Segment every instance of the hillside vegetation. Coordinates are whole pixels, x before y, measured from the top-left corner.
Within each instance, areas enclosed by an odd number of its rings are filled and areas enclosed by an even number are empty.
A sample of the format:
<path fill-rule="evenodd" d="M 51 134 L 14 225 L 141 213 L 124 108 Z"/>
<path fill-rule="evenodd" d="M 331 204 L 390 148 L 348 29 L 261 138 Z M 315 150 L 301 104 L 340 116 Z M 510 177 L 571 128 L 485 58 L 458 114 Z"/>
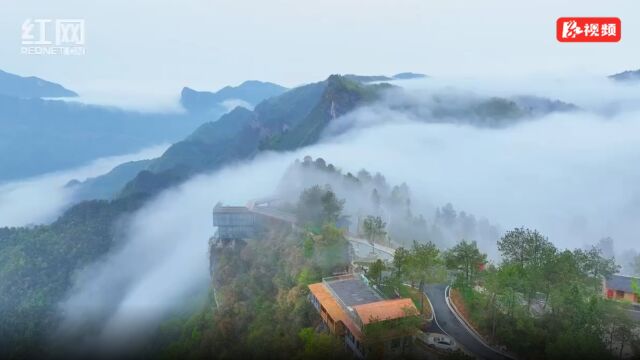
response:
<path fill-rule="evenodd" d="M 338 199 L 328 196 L 334 200 L 325 201 L 324 206 L 327 211 L 316 220 L 324 225 L 316 232 L 309 228 L 293 232 L 289 227 L 270 227 L 268 231 L 254 239 L 238 241 L 233 245 L 220 248 L 215 246 L 211 248 L 214 260 L 212 285 L 215 289 L 215 296 L 211 296 L 201 311 L 186 319 L 176 319 L 165 324 L 158 333 L 153 346 L 155 353 L 167 358 L 217 358 L 221 359 L 254 358 L 288 359 L 293 358 L 347 358 L 343 345 L 330 335 L 317 333 L 312 329 L 319 324 L 319 317 L 307 299 L 308 284 L 321 281 L 322 277 L 345 271 L 349 266 L 348 243 L 342 231 L 330 220 L 340 216 L 341 206 Z M 305 206 L 305 198 L 301 197 L 301 207 Z M 327 189 L 325 194 L 332 194 Z"/>
<path fill-rule="evenodd" d="M 619 270 L 612 259 L 603 257 L 601 251 L 595 248 L 586 251 L 581 249 L 569 250 L 558 249 L 541 234 L 536 231 L 519 227 L 504 234 L 497 244 L 503 261 L 497 266 L 489 265 L 485 271 L 479 271 L 479 265 L 485 262 L 473 243 L 461 242 L 449 252 L 449 267 L 460 270 L 455 286 L 458 290 L 453 299 L 463 306 L 472 323 L 492 342 L 503 345 L 526 359 L 599 359 L 618 358 L 625 347 L 638 346 L 640 341 L 633 331 L 634 326 L 624 303 L 606 299 L 602 294 L 602 280 Z"/>
<path fill-rule="evenodd" d="M 73 284 L 73 276 L 82 268 L 96 261 L 110 250 L 114 245 L 118 236 L 118 228 L 116 224 L 128 214 L 139 208 L 145 199 L 139 198 L 130 198 L 111 201 L 88 201 L 74 207 L 51 225 L 26 228 L 0 228 L 0 358 L 41 358 L 46 351 L 47 343 L 58 323 L 60 315 L 56 306 L 65 296 Z"/>

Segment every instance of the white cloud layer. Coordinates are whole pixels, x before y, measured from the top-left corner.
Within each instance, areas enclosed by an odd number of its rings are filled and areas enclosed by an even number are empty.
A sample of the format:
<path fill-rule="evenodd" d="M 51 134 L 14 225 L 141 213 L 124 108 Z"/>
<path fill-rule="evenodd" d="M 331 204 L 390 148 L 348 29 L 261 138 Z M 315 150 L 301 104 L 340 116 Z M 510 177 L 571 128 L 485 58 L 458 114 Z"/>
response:
<path fill-rule="evenodd" d="M 55 220 L 73 199 L 73 189 L 64 186 L 71 180 L 82 180 L 104 174 L 120 164 L 125 162 L 158 157 L 169 145 L 159 145 L 143 149 L 135 153 L 123 155 L 101 158 L 93 161 L 87 165 L 73 169 L 55 172 L 32 178 L 0 184 L 0 227 L 9 226 L 20 226 L 45 224 Z"/>
<path fill-rule="evenodd" d="M 72 333 L 92 322 L 98 322 L 97 331 L 84 333 L 86 345 L 95 346 L 96 342 L 109 349 L 130 345 L 144 339 L 166 314 L 185 303 L 193 293 L 207 288 L 209 279 L 208 239 L 214 232 L 211 222 L 211 210 L 215 203 L 242 204 L 253 198 L 269 195 L 275 188 L 286 167 L 295 159 L 307 155 L 321 157 L 346 171 L 356 172 L 362 168 L 383 173 L 391 184 L 406 182 L 412 190 L 415 208 L 429 218 L 435 207 L 451 201 L 456 208 L 488 219 L 505 229 L 522 226 L 538 229 L 559 247 L 580 247 L 606 236 L 614 237 L 618 251 L 638 247 L 637 220 L 640 216 L 640 135 L 640 113 L 634 108 L 621 107 L 612 114 L 585 106 L 586 111 L 550 115 L 543 118 L 500 129 L 479 128 L 467 125 L 433 124 L 423 122 L 414 114 L 391 109 L 384 103 L 359 110 L 336 120 L 351 129 L 316 145 L 292 153 L 264 154 L 251 161 L 227 167 L 212 174 L 199 176 L 178 187 L 166 191 L 135 214 L 126 230 L 125 240 L 118 249 L 83 272 L 68 300 L 60 306 L 67 317 L 62 329 Z M 595 93 L 586 91 L 584 98 L 575 97 L 577 103 L 588 105 Z M 617 101 L 619 96 L 613 93 L 598 100 L 604 105 Z M 418 99 L 426 93 L 422 89 L 408 95 Z"/>

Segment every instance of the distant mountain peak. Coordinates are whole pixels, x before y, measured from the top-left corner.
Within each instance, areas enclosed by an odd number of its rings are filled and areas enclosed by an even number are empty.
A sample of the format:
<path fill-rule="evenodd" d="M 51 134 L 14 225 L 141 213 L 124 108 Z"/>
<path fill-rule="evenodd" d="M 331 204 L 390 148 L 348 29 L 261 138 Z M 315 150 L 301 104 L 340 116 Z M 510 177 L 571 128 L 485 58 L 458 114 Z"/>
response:
<path fill-rule="evenodd" d="M 636 81 L 640 81 L 640 69 L 636 70 L 631 70 L 625 71 L 615 74 L 608 76 L 608 78 L 609 78 L 616 81 L 622 81 L 626 82 L 631 81 L 635 82 Z"/>
<path fill-rule="evenodd" d="M 34 76 L 24 77 L 0 70 L 0 95 L 3 95 L 20 98 L 69 97 L 75 97 L 79 95 L 75 92 L 65 88 L 59 84 L 51 82 L 45 80 Z"/>
<path fill-rule="evenodd" d="M 427 78 L 428 76 L 424 74 L 409 72 L 403 72 L 397 74 L 393 76 L 394 79 L 399 80 L 413 79 L 420 78 Z"/>
<path fill-rule="evenodd" d="M 262 81 L 258 80 L 246 80 L 239 85 L 239 87 L 253 85 L 265 85 L 270 86 L 283 87 L 279 85 L 271 82 Z M 225 86 L 228 88 L 234 88 L 231 86 Z"/>
<path fill-rule="evenodd" d="M 180 102 L 185 109 L 191 112 L 199 112 L 220 111 L 223 106 L 223 102 L 230 100 L 241 100 L 253 106 L 268 98 L 282 94 L 288 89 L 273 83 L 254 80 L 248 80 L 237 86 L 226 86 L 216 92 L 198 91 L 188 87 L 182 89 Z"/>

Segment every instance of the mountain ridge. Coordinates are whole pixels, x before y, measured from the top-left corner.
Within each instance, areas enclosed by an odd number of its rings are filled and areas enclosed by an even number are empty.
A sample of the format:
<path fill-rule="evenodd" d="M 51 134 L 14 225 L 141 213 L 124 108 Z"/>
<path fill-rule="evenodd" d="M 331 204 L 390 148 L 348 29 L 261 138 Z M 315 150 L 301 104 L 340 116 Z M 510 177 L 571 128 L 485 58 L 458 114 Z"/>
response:
<path fill-rule="evenodd" d="M 20 98 L 32 98 L 55 97 L 76 97 L 79 95 L 76 92 L 72 91 L 57 83 L 48 81 L 38 77 L 32 76 L 25 77 L 0 70 L 0 95 L 5 95 Z"/>
<path fill-rule="evenodd" d="M 304 85 L 290 90 L 278 96 L 266 99 L 256 106 L 253 111 L 239 106 L 216 121 L 203 124 L 184 140 L 174 144 L 159 158 L 153 160 L 147 169 L 139 174 L 125 186 L 120 196 L 126 196 L 140 192 L 152 194 L 162 190 L 167 184 L 175 184 L 185 180 L 190 176 L 198 172 L 213 170 L 229 162 L 250 158 L 264 150 L 291 150 L 310 144 L 317 140 L 322 130 L 331 119 L 352 110 L 356 107 L 375 98 L 378 91 L 389 87 L 389 85 L 365 85 L 338 75 L 332 75 L 325 81 Z"/>
<path fill-rule="evenodd" d="M 57 100 L 34 98 L 17 98 L 0 94 L 0 126 L 5 137 L 0 143 L 0 152 L 13 155 L 0 158 L 0 182 L 9 181 L 36 176 L 51 172 L 82 166 L 98 158 L 138 151 L 142 148 L 168 142 L 175 142 L 187 135 L 197 126 L 209 119 L 203 115 L 191 115 L 175 113 L 141 113 L 109 107 Z"/>
<path fill-rule="evenodd" d="M 252 80 L 248 80 L 237 86 L 226 86 L 216 92 L 200 91 L 188 87 L 184 87 L 181 92 L 180 103 L 187 111 L 194 112 L 208 112 L 223 107 L 225 101 L 238 100 L 245 102 L 252 106 L 256 105 L 260 102 L 268 98 L 279 95 L 288 89 L 275 83 Z"/>
<path fill-rule="evenodd" d="M 133 166 L 128 167 L 129 171 L 118 171 L 104 175 L 110 179 L 92 179 L 90 183 L 79 185 L 84 199 L 93 191 L 83 188 L 102 184 L 123 185 L 118 189 L 106 189 L 99 185 L 95 193 L 102 196 L 108 193 L 123 196 L 137 192 L 156 193 L 165 187 L 184 181 L 196 173 L 214 170 L 229 162 L 249 159 L 264 150 L 287 151 L 310 145 L 318 141 L 325 128 L 334 119 L 354 109 L 360 105 L 373 102 L 381 92 L 388 89 L 403 92 L 402 88 L 392 86 L 387 83 L 367 84 L 339 75 L 333 75 L 323 81 L 301 86 L 277 96 L 266 99 L 252 110 L 242 107 L 237 107 L 214 122 L 206 122 L 181 141 L 175 143 L 161 156 L 139 167 L 140 173 L 128 179 L 117 176 L 133 174 Z M 496 127 L 507 126 L 517 121 L 531 119 L 548 113 L 579 110 L 575 106 L 558 101 L 528 96 L 523 96 L 512 99 L 497 98 L 475 99 L 461 109 L 456 108 L 461 99 L 433 95 L 436 106 L 430 108 L 430 116 L 424 113 L 424 109 L 414 108 L 415 104 L 400 102 L 389 104 L 390 108 L 401 111 L 410 110 L 425 117 L 424 122 L 463 123 L 481 127 Z M 333 129 L 339 133 L 348 130 L 350 125 L 346 123 L 339 130 Z"/>
<path fill-rule="evenodd" d="M 640 81 L 640 69 L 636 70 L 629 70 L 614 74 L 608 76 L 608 78 L 616 81 L 625 82 L 633 82 Z"/>
<path fill-rule="evenodd" d="M 201 124 L 217 119 L 228 111 L 228 105 L 219 103 L 205 110 L 182 113 L 144 113 L 106 106 L 38 97 L 23 97 L 17 92 L 3 93 L 1 89 L 9 87 L 3 77 L 26 79 L 36 79 L 57 89 L 65 89 L 60 86 L 35 77 L 23 78 L 0 71 L 0 127 L 6 136 L 0 143 L 0 152 L 14 155 L 0 158 L 0 182 L 10 181 L 37 176 L 50 172 L 82 166 L 97 158 L 137 151 L 144 147 L 182 140 Z M 218 100 L 240 100 L 253 105 L 286 89 L 275 84 L 249 80 L 236 87 L 227 86 L 219 91 Z M 37 95 L 78 95 L 74 93 L 41 92 Z M 23 146 L 28 140 L 30 147 Z"/>

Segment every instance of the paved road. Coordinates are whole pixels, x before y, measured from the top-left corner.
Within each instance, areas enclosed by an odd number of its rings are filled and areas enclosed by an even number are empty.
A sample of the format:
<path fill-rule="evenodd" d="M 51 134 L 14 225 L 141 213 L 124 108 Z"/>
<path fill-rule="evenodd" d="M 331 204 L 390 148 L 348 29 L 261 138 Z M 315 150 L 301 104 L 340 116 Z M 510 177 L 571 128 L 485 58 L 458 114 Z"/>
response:
<path fill-rule="evenodd" d="M 440 329 L 453 338 L 463 347 L 469 352 L 475 354 L 478 358 L 485 359 L 498 359 L 502 360 L 507 358 L 491 349 L 486 346 L 470 333 L 451 311 L 447 305 L 445 298 L 446 283 L 438 285 L 429 285 L 425 286 L 425 292 L 429 298 L 432 304 L 435 316 L 435 321 Z"/>
<path fill-rule="evenodd" d="M 392 261 L 395 250 L 391 248 L 377 244 L 374 244 L 374 250 L 369 242 L 363 239 L 347 236 L 347 238 L 350 242 L 355 252 L 356 258 L 360 259 L 365 258 L 369 258 L 373 257 L 388 261 Z"/>
<path fill-rule="evenodd" d="M 628 311 L 630 315 L 634 321 L 640 322 L 640 310 L 630 310 Z"/>

